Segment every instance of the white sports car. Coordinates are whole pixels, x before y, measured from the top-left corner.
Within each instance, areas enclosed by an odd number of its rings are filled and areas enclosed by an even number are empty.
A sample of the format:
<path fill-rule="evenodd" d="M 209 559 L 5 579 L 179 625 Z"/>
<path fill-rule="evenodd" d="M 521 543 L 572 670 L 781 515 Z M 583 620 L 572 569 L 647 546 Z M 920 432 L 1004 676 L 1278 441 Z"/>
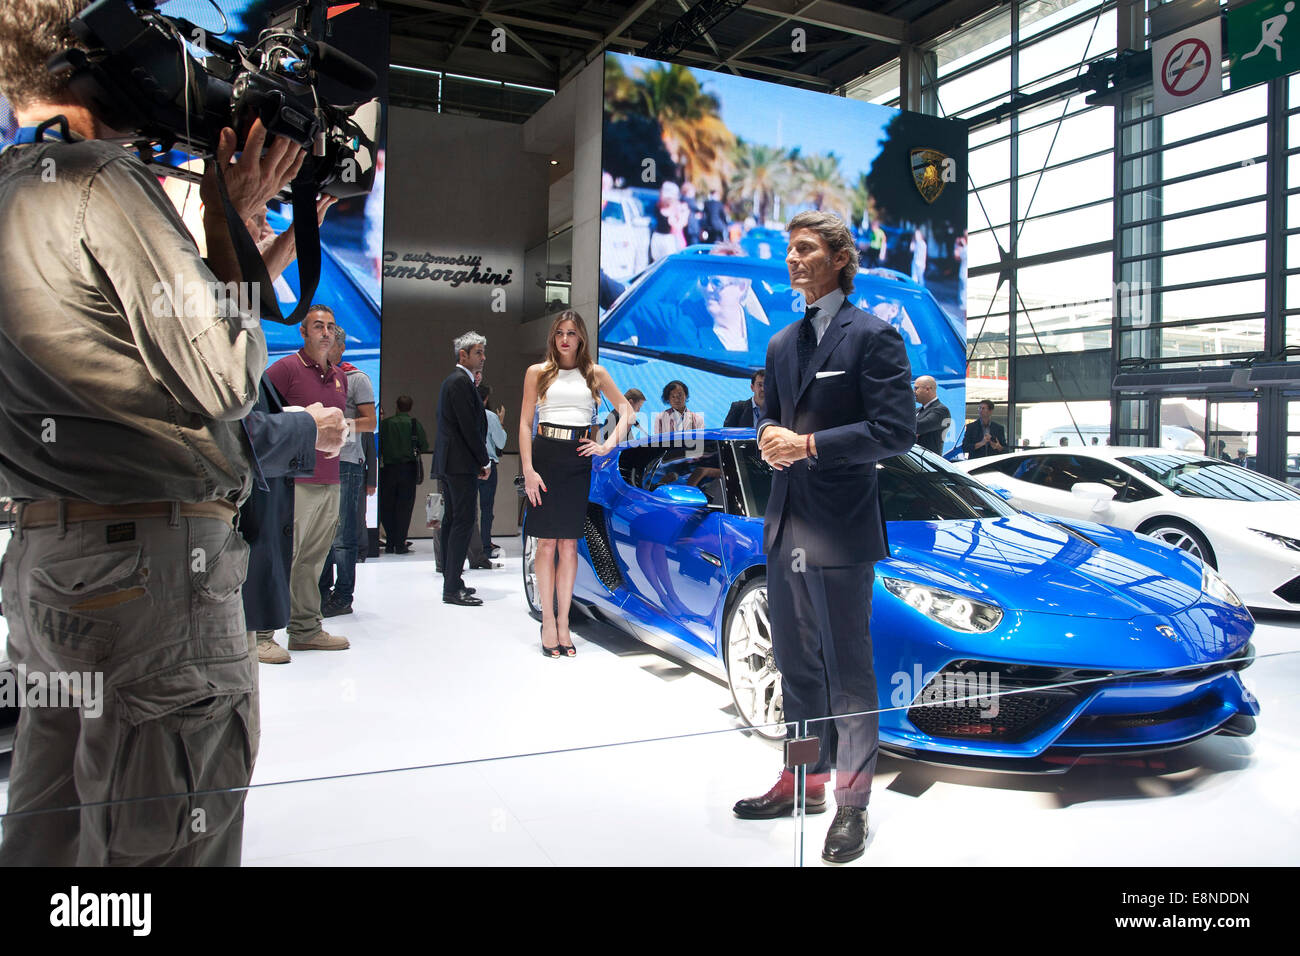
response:
<path fill-rule="evenodd" d="M 1300 612 L 1300 490 L 1239 466 L 1191 452 L 1152 448 L 1092 446 L 1025 450 L 1010 454 L 962 461 L 955 466 L 971 474 L 1023 510 L 1086 520 L 1144 533 L 1181 548 L 1219 570 L 1250 608 Z"/>

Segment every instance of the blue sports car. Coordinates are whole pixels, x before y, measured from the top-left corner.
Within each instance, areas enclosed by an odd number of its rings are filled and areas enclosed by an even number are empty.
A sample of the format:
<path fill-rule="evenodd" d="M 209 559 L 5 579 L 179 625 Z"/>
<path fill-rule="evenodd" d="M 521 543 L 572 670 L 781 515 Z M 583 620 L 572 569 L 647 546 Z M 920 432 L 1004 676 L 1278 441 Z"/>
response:
<path fill-rule="evenodd" d="M 876 564 L 872 611 L 875 667 L 881 699 L 881 747 L 918 759 L 1018 771 L 1063 771 L 1083 755 L 1148 752 L 1180 746 L 1210 734 L 1249 735 L 1260 708 L 1238 675 L 1252 660 L 1253 618 L 1212 568 L 1151 538 L 1086 522 L 1041 518 L 1023 512 L 920 447 L 879 465 L 881 505 L 888 522 L 890 557 Z M 583 611 L 727 681 L 741 719 L 753 726 L 782 721 L 781 684 L 771 651 L 761 522 L 772 478 L 749 429 L 711 429 L 683 435 L 677 443 L 626 443 L 595 462 L 574 598 Z M 539 613 L 530 539 L 525 525 L 524 587 L 533 613 Z M 781 728 L 758 727 L 760 734 L 781 736 Z"/>

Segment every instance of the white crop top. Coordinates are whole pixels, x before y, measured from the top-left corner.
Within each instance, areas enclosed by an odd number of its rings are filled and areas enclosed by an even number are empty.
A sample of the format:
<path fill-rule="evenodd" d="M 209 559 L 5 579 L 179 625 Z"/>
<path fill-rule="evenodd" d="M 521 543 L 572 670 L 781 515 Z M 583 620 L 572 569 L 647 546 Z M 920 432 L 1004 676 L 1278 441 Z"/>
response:
<path fill-rule="evenodd" d="M 573 427 L 586 427 L 591 424 L 595 413 L 595 402 L 585 379 L 580 370 L 576 369 L 562 369 L 550 385 L 544 399 L 537 404 L 538 422 Z"/>

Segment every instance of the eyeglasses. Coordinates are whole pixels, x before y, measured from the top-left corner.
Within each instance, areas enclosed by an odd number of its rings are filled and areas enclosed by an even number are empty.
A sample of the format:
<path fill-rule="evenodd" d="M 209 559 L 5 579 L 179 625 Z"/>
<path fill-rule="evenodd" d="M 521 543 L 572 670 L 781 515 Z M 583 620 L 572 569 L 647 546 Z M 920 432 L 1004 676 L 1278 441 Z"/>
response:
<path fill-rule="evenodd" d="M 748 280 L 739 277 L 729 276 L 709 276 L 703 280 L 703 284 L 707 289 L 714 290 L 718 290 L 729 287 L 742 287 L 746 285 Z"/>

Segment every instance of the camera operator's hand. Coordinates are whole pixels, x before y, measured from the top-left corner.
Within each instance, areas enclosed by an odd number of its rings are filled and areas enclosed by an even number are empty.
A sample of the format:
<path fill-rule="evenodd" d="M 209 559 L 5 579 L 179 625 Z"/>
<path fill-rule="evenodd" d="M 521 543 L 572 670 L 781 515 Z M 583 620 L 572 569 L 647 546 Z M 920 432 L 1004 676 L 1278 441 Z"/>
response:
<path fill-rule="evenodd" d="M 316 449 L 326 453 L 327 457 L 334 457 L 338 455 L 344 443 L 347 428 L 342 412 L 339 408 L 327 407 L 318 402 L 308 406 L 304 410 L 314 418 L 317 428 Z"/>
<path fill-rule="evenodd" d="M 237 140 L 233 129 L 226 128 L 221 131 L 216 158 L 207 162 L 200 193 L 203 204 L 203 221 L 208 250 L 208 265 L 218 279 L 226 283 L 243 281 L 230 232 L 231 226 L 237 229 L 248 219 L 256 214 L 296 176 L 306 156 L 306 152 L 287 139 L 273 136 L 264 156 L 262 150 L 267 141 L 265 128 L 259 119 L 254 122 L 238 162 L 231 163 Z M 228 224 L 216 177 L 217 167 L 222 169 L 231 202 L 239 217 L 239 223 Z"/>
<path fill-rule="evenodd" d="M 260 119 L 254 121 L 239 159 L 232 164 L 237 141 L 235 131 L 228 127 L 221 131 L 215 160 L 208 160 L 201 189 L 201 196 L 206 214 L 213 212 L 225 214 L 216 180 L 216 166 L 220 166 L 224 174 L 228 194 L 241 222 L 258 213 L 295 178 L 306 156 L 305 150 L 283 137 L 271 137 L 268 144 L 266 131 Z"/>

